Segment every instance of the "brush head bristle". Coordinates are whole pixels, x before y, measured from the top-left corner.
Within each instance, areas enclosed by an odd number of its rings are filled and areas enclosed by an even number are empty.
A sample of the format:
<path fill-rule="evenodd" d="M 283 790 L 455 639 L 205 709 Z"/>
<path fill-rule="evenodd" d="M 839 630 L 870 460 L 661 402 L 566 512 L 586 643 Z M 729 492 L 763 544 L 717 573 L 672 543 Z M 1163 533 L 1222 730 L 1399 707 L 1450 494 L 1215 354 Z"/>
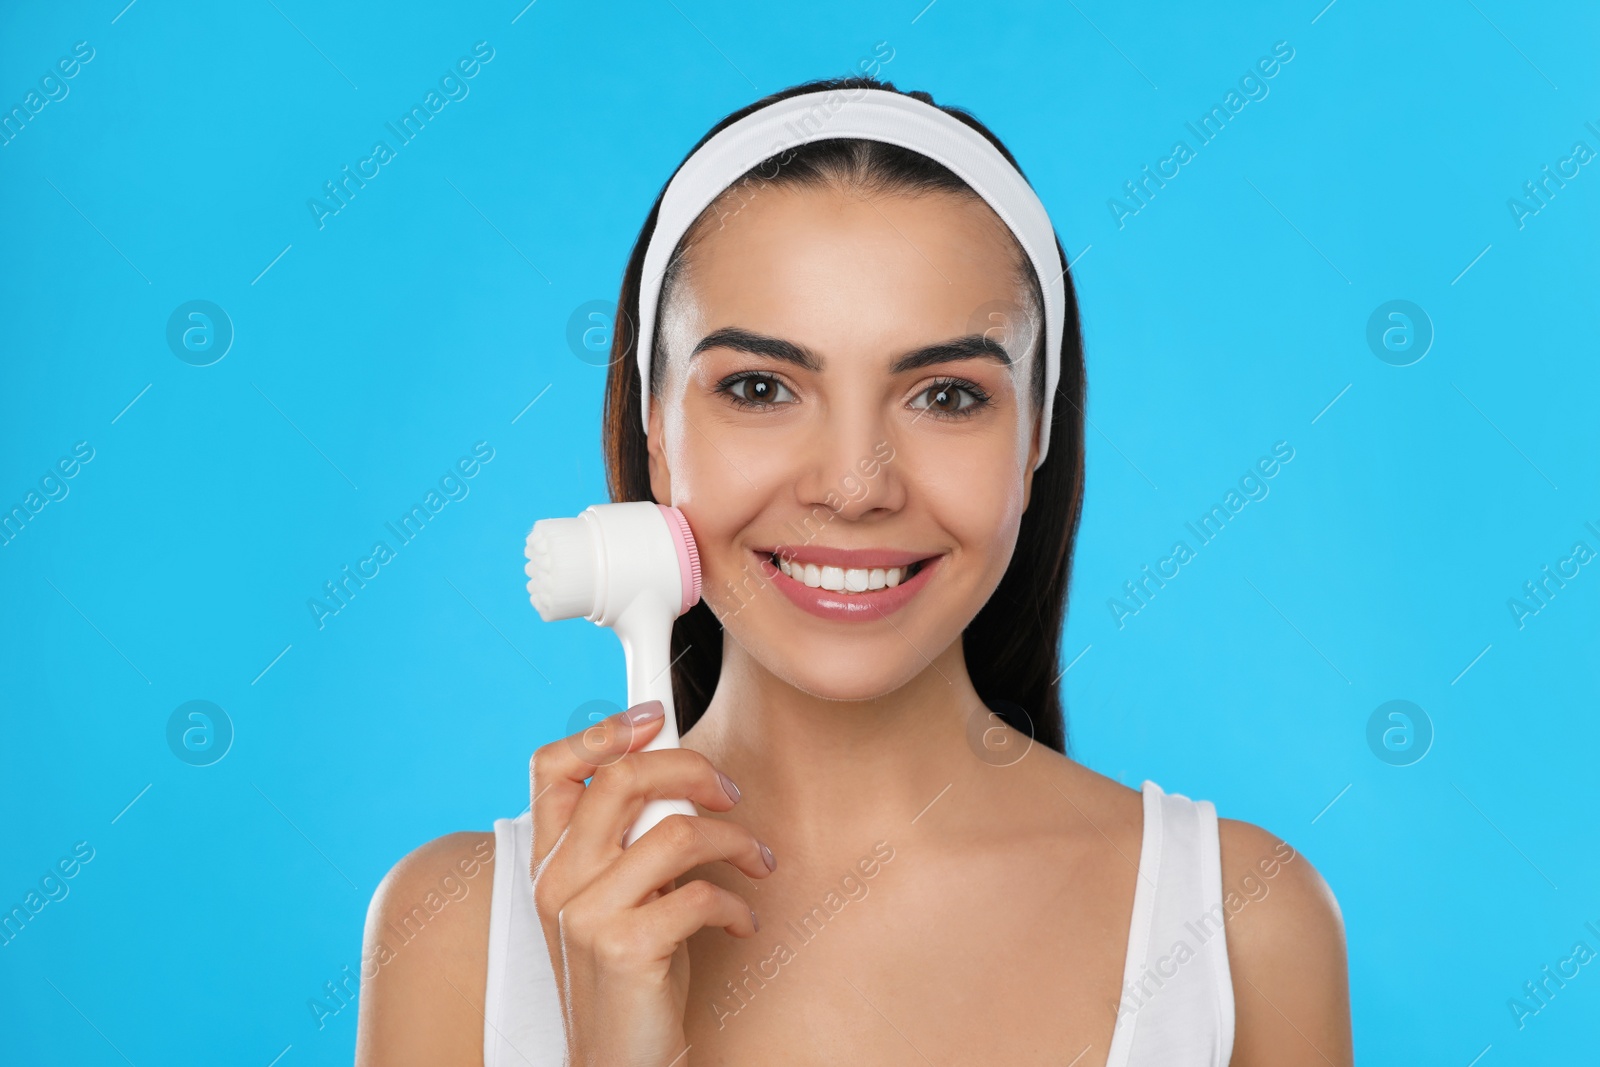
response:
<path fill-rule="evenodd" d="M 692 575 L 692 595 L 691 600 L 696 602 L 700 599 L 702 590 L 702 577 L 701 564 L 696 544 L 693 537 L 690 535 L 685 538 L 690 560 Z"/>
<path fill-rule="evenodd" d="M 666 505 L 658 505 L 673 535 L 681 572 L 683 597 L 679 615 L 687 611 L 700 600 L 702 591 L 702 577 L 701 564 L 696 543 L 686 517 L 679 508 Z"/>
<path fill-rule="evenodd" d="M 582 518 L 555 518 L 536 521 L 526 541 L 525 554 L 528 562 L 524 572 L 530 577 L 527 586 L 532 604 L 545 622 L 587 616 L 594 610 L 598 563 L 590 529 Z"/>

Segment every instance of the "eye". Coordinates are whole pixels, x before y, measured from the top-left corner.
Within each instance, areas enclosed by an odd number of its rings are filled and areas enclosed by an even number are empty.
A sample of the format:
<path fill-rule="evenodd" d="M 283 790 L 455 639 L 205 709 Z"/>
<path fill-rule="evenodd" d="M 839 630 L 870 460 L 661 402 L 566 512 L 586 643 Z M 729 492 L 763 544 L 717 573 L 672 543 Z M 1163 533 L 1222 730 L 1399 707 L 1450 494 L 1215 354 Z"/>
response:
<path fill-rule="evenodd" d="M 792 393 L 778 378 L 761 371 L 749 371 L 730 376 L 719 383 L 718 391 L 726 393 L 735 404 L 744 407 L 768 407 L 793 401 Z"/>
<path fill-rule="evenodd" d="M 989 394 L 974 383 L 957 379 L 941 379 L 920 392 L 912 405 L 914 409 L 941 417 L 965 417 L 973 414 L 990 400 Z M 963 395 L 971 399 L 963 403 Z"/>

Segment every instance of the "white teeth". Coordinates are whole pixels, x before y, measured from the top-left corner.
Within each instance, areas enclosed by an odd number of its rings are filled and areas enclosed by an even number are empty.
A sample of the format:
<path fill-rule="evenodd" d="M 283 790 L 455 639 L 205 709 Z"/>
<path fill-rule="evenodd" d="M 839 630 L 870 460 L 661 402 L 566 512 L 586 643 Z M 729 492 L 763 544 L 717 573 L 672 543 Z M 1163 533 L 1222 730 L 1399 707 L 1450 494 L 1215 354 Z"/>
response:
<path fill-rule="evenodd" d="M 836 592 L 857 593 L 895 587 L 906 579 L 911 568 L 906 566 L 885 568 L 846 568 L 797 562 L 777 556 L 776 564 L 783 574 L 812 588 L 821 588 Z"/>

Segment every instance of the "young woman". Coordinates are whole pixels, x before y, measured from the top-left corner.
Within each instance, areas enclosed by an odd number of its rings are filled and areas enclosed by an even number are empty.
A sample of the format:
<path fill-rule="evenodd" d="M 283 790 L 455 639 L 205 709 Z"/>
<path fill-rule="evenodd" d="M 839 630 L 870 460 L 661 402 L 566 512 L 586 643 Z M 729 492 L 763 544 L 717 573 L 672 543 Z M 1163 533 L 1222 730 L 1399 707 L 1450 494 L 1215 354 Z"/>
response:
<path fill-rule="evenodd" d="M 697 145 L 653 207 L 626 268 L 606 396 L 605 449 L 612 499 L 670 502 L 689 518 L 703 563 L 704 599 L 675 624 L 673 681 L 682 748 L 639 752 L 662 726 L 660 703 L 641 705 L 534 753 L 527 815 L 432 841 L 400 861 L 375 893 L 366 926 L 358 1065 L 1060 1064 L 1081 1067 L 1349 1065 L 1352 1055 L 1342 923 L 1333 895 L 1307 860 L 1271 834 L 1148 781 L 1134 791 L 1068 758 L 1057 685 L 1068 574 L 1083 489 L 1083 362 L 1076 303 L 1062 248 L 1009 151 L 971 115 L 868 78 L 797 85 L 727 117 Z M 624 850 L 620 839 L 649 798 L 689 797 L 702 815 L 668 817 Z M 421 906 L 443 885 L 466 888 L 446 907 Z"/>

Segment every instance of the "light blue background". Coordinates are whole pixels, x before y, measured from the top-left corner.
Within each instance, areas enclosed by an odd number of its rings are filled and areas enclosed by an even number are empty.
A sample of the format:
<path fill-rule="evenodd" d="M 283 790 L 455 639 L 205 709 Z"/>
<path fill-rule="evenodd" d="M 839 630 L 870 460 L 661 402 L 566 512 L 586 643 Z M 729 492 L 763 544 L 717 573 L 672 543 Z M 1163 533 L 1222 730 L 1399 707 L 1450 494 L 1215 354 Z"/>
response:
<path fill-rule="evenodd" d="M 1600 551 L 1595 352 L 1600 165 L 1589 164 L 1519 229 L 1506 202 L 1580 140 L 1600 151 L 1594 10 L 1488 1 L 1216 5 L 831 3 L 768 11 L 709 1 L 324 6 L 289 0 L 8 5 L 0 23 L 0 104 L 8 111 L 81 39 L 95 56 L 0 154 L 4 223 L 0 284 L 0 504 L 9 511 L 78 440 L 96 455 L 0 554 L 3 618 L 0 904 L 9 910 L 79 840 L 96 855 L 0 955 L 0 1012 L 7 1062 L 336 1064 L 353 1056 L 355 1005 L 317 1025 L 307 1002 L 358 960 L 365 904 L 385 870 L 421 841 L 522 810 L 528 757 L 587 699 L 625 699 L 615 638 L 587 624 L 542 625 L 526 601 L 520 548 L 530 522 L 605 499 L 597 434 L 603 370 L 576 357 L 565 337 L 575 307 L 615 296 L 626 254 L 661 183 L 705 128 L 758 96 L 808 78 L 845 74 L 887 41 L 886 78 L 975 110 L 1016 152 L 1076 262 L 1089 363 L 1088 487 L 1063 664 L 1075 755 L 1132 786 L 1146 777 L 1285 836 L 1325 874 L 1345 911 L 1358 1059 L 1365 1064 L 1550 1063 L 1593 1054 L 1600 966 L 1590 965 L 1519 1031 L 1506 1002 L 1600 923 L 1595 830 L 1600 566 L 1590 564 L 1520 629 L 1506 603 L 1580 540 Z M 469 487 L 320 631 L 305 604 L 481 440 L 495 450 Z M 1281 439 L 1296 453 L 1255 501 L 1120 630 L 1106 604 Z M 468 87 L 320 230 L 306 204 L 481 40 L 495 51 Z M 1106 202 L 1157 160 L 1279 40 L 1294 59 L 1121 230 Z M 194 298 L 222 305 L 237 333 L 227 357 L 203 369 L 179 361 L 164 340 L 169 314 Z M 237 733 L 225 759 L 200 769 L 175 759 L 164 734 L 174 708 L 196 698 L 224 707 Z M 1369 314 L 1391 298 L 1417 302 L 1437 334 L 1425 359 L 1405 368 L 1379 361 L 1364 339 Z M 1367 718 L 1391 698 L 1418 703 L 1437 735 L 1420 763 L 1390 767 L 1367 746 Z"/>

